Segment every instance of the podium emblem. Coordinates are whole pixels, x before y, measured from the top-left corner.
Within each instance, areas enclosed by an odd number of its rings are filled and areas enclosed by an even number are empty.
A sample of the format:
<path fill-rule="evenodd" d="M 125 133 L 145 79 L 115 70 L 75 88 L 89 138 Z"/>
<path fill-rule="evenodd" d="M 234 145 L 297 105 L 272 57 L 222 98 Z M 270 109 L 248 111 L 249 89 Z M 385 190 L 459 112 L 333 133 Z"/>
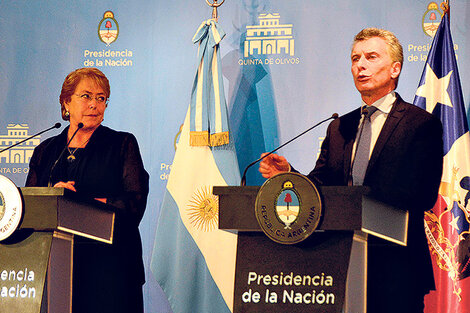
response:
<path fill-rule="evenodd" d="M 22 201 L 20 193 L 17 187 L 11 180 L 4 176 L 0 174 L 0 241 L 1 241 L 7 238 L 15 231 L 19 224 L 21 220 L 22 214 Z"/>
<path fill-rule="evenodd" d="M 290 225 L 295 222 L 299 213 L 300 205 L 298 196 L 295 190 L 292 182 L 288 180 L 283 184 L 283 188 L 280 193 L 277 199 L 276 204 L 276 210 L 277 216 L 281 222 L 285 225 L 284 229 L 291 229 Z"/>
<path fill-rule="evenodd" d="M 308 238 L 316 229 L 319 225 L 321 214 L 321 203 L 320 196 L 317 189 L 311 181 L 306 177 L 300 174 L 294 173 L 282 173 L 267 180 L 260 189 L 256 199 L 255 210 L 255 214 L 260 227 L 269 238 L 278 243 L 285 244 L 293 244 L 301 242 Z"/>

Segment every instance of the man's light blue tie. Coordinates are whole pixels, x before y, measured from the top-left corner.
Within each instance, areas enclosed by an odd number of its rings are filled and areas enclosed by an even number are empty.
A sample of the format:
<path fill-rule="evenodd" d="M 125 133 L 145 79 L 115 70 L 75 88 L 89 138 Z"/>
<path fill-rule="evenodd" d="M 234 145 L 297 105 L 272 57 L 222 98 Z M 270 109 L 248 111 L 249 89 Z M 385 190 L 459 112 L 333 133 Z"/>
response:
<path fill-rule="evenodd" d="M 371 106 L 364 106 L 362 109 L 362 114 L 364 114 L 364 118 L 362 126 L 357 135 L 356 140 L 356 149 L 355 158 L 353 162 L 352 177 L 353 185 L 363 185 L 364 178 L 368 164 L 369 160 L 371 140 L 371 122 L 370 118 L 373 113 L 377 110 L 377 107 Z"/>

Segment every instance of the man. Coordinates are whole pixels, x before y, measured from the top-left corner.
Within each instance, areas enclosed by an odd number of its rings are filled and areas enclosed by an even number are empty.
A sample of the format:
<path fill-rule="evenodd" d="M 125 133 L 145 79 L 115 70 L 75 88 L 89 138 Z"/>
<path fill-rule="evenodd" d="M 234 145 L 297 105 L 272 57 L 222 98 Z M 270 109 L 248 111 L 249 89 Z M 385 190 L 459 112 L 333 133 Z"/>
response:
<path fill-rule="evenodd" d="M 368 268 L 368 312 L 376 313 L 393 312 L 423 312 L 424 306 L 423 301 L 424 295 L 434 288 L 434 282 L 431 261 L 424 231 L 424 211 L 432 208 L 436 200 L 442 172 L 443 147 L 442 138 L 442 126 L 439 119 L 419 108 L 403 101 L 395 91 L 403 63 L 403 49 L 397 38 L 389 31 L 373 28 L 366 28 L 356 35 L 351 52 L 351 70 L 356 88 L 360 92 L 363 106 L 333 121 L 329 126 L 315 168 L 308 176 L 314 183 L 321 185 L 365 185 L 370 187 L 375 197 L 387 203 L 409 211 L 408 243 L 406 247 L 387 244 L 380 239 L 369 237 Z M 277 155 L 272 155 L 261 161 L 259 170 L 266 179 L 281 172 L 290 171 L 291 167 L 284 157 Z M 361 155 L 366 155 L 365 164 L 361 162 Z M 367 126 L 370 130 L 370 137 L 365 135 Z M 374 112 L 369 118 L 365 111 Z"/>

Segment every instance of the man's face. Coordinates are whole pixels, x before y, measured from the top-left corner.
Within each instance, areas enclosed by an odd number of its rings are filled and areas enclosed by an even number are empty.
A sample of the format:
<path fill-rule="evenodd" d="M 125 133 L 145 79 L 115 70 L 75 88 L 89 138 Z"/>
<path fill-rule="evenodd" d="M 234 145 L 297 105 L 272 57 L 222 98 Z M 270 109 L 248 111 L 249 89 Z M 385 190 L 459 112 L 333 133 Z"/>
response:
<path fill-rule="evenodd" d="M 393 62 L 389 54 L 386 41 L 379 37 L 373 37 L 369 39 L 357 42 L 353 47 L 351 54 L 351 70 L 356 88 L 360 92 L 363 99 L 367 104 L 371 104 L 387 94 L 395 88 L 395 83 L 394 79 L 398 77 L 401 69 L 400 62 Z"/>

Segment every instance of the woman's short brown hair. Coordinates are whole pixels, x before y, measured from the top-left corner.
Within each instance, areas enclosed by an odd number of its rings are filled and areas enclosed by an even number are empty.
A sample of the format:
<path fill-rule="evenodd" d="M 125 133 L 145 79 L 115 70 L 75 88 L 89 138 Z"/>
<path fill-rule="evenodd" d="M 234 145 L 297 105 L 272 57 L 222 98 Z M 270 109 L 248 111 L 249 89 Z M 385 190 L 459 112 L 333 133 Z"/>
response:
<path fill-rule="evenodd" d="M 69 117 L 65 115 L 66 111 L 64 104 L 70 101 L 72 96 L 75 92 L 77 86 L 83 78 L 90 78 L 95 81 L 98 86 L 102 88 L 105 93 L 106 98 L 109 98 L 110 94 L 110 87 L 109 82 L 107 78 L 99 69 L 95 68 L 79 68 L 68 74 L 63 83 L 60 96 L 59 101 L 61 105 L 61 112 L 63 120 L 69 120 Z"/>

